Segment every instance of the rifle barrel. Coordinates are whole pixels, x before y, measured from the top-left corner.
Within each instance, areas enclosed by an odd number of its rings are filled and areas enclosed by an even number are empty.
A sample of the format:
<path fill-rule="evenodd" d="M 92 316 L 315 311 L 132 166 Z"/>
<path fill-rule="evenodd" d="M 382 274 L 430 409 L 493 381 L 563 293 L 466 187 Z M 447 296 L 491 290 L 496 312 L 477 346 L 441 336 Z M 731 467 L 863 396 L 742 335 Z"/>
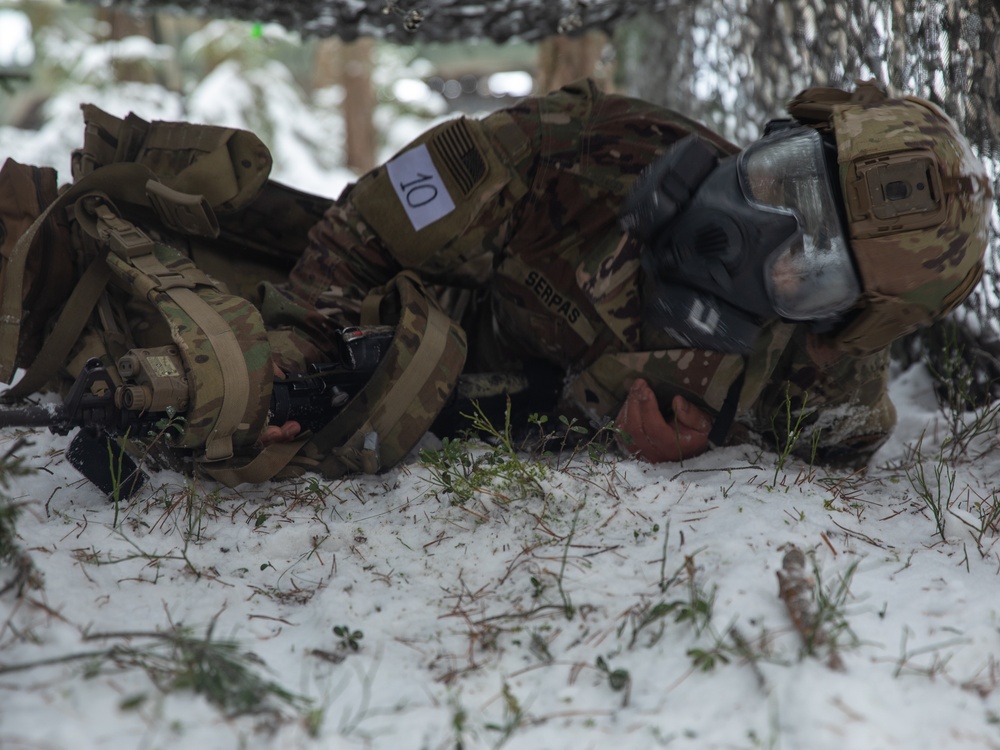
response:
<path fill-rule="evenodd" d="M 0 407 L 0 427 L 50 427 L 63 421 L 61 408 L 54 404 L 49 406 L 41 405 L 33 405 L 13 407 Z"/>

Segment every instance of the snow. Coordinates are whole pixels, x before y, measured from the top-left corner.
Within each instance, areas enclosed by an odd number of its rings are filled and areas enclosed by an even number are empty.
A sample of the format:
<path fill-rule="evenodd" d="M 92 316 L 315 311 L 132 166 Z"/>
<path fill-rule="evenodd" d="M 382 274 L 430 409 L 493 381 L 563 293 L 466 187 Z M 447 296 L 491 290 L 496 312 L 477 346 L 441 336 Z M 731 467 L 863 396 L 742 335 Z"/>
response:
<path fill-rule="evenodd" d="M 495 96 L 526 96 L 532 93 L 533 87 L 533 79 L 526 71 L 506 71 L 490 75 L 488 79 L 489 92 Z"/>
<path fill-rule="evenodd" d="M 864 474 L 804 464 L 749 446 L 720 449 L 681 464 L 651 465 L 613 457 L 559 461 L 527 495 L 499 483 L 485 486 L 462 506 L 435 484 L 433 469 L 415 457 L 384 475 L 327 482 L 316 476 L 231 490 L 165 470 L 132 503 L 110 503 L 63 460 L 69 438 L 11 429 L 0 431 L 0 454 L 26 433 L 31 443 L 17 451 L 37 472 L 8 479 L 6 494 L 22 506 L 16 534 L 35 567 L 35 585 L 0 597 L 0 746 L 120 750 L 135 748 L 608 748 L 976 749 L 1000 747 L 999 626 L 1000 559 L 995 527 L 981 529 L 998 499 L 995 425 L 952 462 L 938 461 L 952 416 L 939 409 L 928 372 L 918 366 L 895 375 L 890 389 L 899 414 L 898 428 Z M 48 102 L 46 126 L 33 133 L 0 128 L 0 155 L 64 169 L 80 135 L 78 103 L 91 100 L 115 114 L 206 121 L 209 114 L 238 127 L 259 110 L 254 93 L 271 82 L 266 139 L 283 182 L 333 195 L 353 176 L 337 164 L 340 121 L 332 107 L 290 98 L 283 72 L 264 66 L 254 78 L 223 67 L 183 98 L 152 87 L 77 86 Z M 236 716 L 150 667 L 153 649 L 183 626 L 194 638 L 236 642 L 252 674 L 296 696 L 289 702 L 272 696 L 251 713 Z M 844 668 L 831 667 L 829 644 L 809 655 L 778 592 L 777 570 L 792 547 L 805 551 L 813 584 L 828 600 L 826 626 Z M 934 471 L 956 472 L 940 525 L 911 479 L 918 444 L 930 490 L 942 490 Z M 378 122 L 392 124 L 385 150 L 402 146 L 418 130 L 416 118 L 392 118 L 384 108 Z M 9 564 L 0 567 L 0 583 L 15 572 Z"/>
<path fill-rule="evenodd" d="M 512 748 L 616 747 L 997 748 L 998 557 L 994 530 L 975 540 L 976 498 L 995 503 L 997 454 L 955 464 L 959 479 L 943 542 L 927 509 L 896 466 L 922 433 L 942 433 L 927 374 L 917 366 L 893 381 L 892 395 L 905 419 L 864 476 L 790 463 L 778 470 L 776 456 L 743 446 L 716 450 L 682 466 L 579 460 L 545 475 L 536 494 L 506 500 L 500 487 L 477 495 L 463 507 L 436 493 L 429 468 L 414 459 L 382 476 L 225 488 L 162 471 L 132 504 L 109 504 L 61 459 L 67 439 L 36 432 L 21 453 L 40 473 L 11 482 L 8 493 L 25 507 L 16 529 L 37 570 L 41 586 L 0 598 L 0 665 L 8 667 L 123 645 L 148 646 L 151 636 L 100 638 L 105 633 L 153 633 L 184 624 L 198 636 L 233 641 L 259 657 L 258 673 L 309 702 L 300 708 L 274 701 L 275 711 L 228 718 L 203 697 L 182 689 L 160 691 L 142 669 L 73 661 L 0 675 L 2 732 L 12 746 L 85 748 L 200 747 L 498 747 L 508 732 Z M 808 657 L 779 596 L 776 574 L 791 544 L 810 554 L 817 585 L 834 598 L 843 586 L 839 648 L 843 671 L 828 666 L 824 649 Z M 678 621 L 678 613 L 695 601 L 714 601 L 710 617 Z M 725 657 L 707 672 L 694 664 L 695 649 Z M 362 632 L 355 652 L 332 630 L 340 625 Z M 672 613 L 644 624 L 641 616 L 658 603 L 675 603 Z M 609 674 L 625 669 L 622 689 L 613 689 Z M 0 438 L 5 451 L 18 434 L 8 429 Z M 733 631 L 748 645 L 737 651 Z"/>
<path fill-rule="evenodd" d="M 0 9 L 0 68 L 16 69 L 30 66 L 34 58 L 34 49 L 31 37 L 31 25 L 26 16 L 18 11 L 5 9 Z"/>

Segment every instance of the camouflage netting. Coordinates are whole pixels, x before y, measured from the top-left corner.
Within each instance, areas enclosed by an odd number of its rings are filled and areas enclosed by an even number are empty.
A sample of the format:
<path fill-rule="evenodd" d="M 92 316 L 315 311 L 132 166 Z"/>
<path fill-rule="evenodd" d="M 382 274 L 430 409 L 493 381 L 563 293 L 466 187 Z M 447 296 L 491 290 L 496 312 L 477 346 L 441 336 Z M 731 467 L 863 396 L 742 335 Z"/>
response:
<path fill-rule="evenodd" d="M 657 15 L 658 23 L 645 25 L 623 54 L 624 79 L 632 82 L 632 93 L 681 110 L 709 123 L 740 144 L 756 139 L 760 126 L 770 118 L 784 115 L 784 104 L 798 91 L 812 85 L 850 86 L 854 80 L 873 78 L 897 92 L 912 93 L 938 104 L 955 119 L 992 172 L 995 201 L 1000 192 L 1000 7 L 994 0 L 850 0 L 843 2 L 812 0 L 697 0 L 673 5 Z M 993 235 L 984 282 L 952 321 L 960 323 L 957 332 L 979 380 L 977 397 L 1000 396 L 1000 293 L 1000 216 L 995 205 L 992 219 Z M 902 343 L 897 354 L 906 362 L 930 354 L 932 367 L 945 374 L 949 369 L 939 356 L 953 332 L 937 327 Z"/>
<path fill-rule="evenodd" d="M 275 22 L 308 36 L 337 37 L 351 42 L 360 36 L 371 36 L 404 44 L 418 42 L 451 42 L 481 39 L 503 42 L 513 39 L 530 42 L 555 34 L 569 34 L 592 30 L 610 31 L 619 23 L 643 11 L 658 11 L 668 6 L 668 0 L 493 0 L 264 0 L 84 0 L 93 4 L 127 7 L 135 11 L 172 9 L 212 17 L 225 17 L 243 20 Z"/>

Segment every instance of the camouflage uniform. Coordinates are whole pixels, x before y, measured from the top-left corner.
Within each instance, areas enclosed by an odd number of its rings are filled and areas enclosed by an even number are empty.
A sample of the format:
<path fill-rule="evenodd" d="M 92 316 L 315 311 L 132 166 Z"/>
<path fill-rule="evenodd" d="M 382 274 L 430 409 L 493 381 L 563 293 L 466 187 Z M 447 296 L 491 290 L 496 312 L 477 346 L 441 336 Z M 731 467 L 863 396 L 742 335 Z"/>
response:
<path fill-rule="evenodd" d="M 402 204 L 413 181 L 380 166 L 348 188 L 312 230 L 309 245 L 284 288 L 265 286 L 263 313 L 274 329 L 272 343 L 286 368 L 329 355 L 334 328 L 355 323 L 365 294 L 406 268 L 445 291 L 442 300 L 459 300 L 448 308 L 469 334 L 468 371 L 509 370 L 528 360 L 541 360 L 567 372 L 560 410 L 585 416 L 596 425 L 615 417 L 634 379 L 646 378 L 663 406 L 678 392 L 716 416 L 743 371 L 736 421 L 764 437 L 773 433 L 775 415 L 784 420 L 788 405 L 811 413 L 809 421 L 822 428 L 818 445 L 828 459 L 864 456 L 880 444 L 895 423 L 895 411 L 887 395 L 888 350 L 861 357 L 846 355 L 803 326 L 776 322 L 766 327 L 750 357 L 685 348 L 643 323 L 640 246 L 623 234 L 617 220 L 620 207 L 640 171 L 679 139 L 695 130 L 726 156 L 739 149 L 681 115 L 638 100 L 599 92 L 591 82 L 582 82 L 545 97 L 529 99 L 478 121 L 459 119 L 435 127 L 407 148 L 426 147 L 455 207 L 439 209 L 436 220 L 418 230 Z"/>

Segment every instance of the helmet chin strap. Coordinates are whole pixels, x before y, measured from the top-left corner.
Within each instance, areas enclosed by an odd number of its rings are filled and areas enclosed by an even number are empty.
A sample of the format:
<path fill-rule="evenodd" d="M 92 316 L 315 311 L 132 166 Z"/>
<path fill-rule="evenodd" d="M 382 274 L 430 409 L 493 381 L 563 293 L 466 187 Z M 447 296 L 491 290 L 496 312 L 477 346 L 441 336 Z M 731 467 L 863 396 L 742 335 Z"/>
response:
<path fill-rule="evenodd" d="M 748 355 L 743 355 L 743 365 L 736 379 L 731 383 L 722 406 L 714 420 L 709 435 L 709 442 L 716 447 L 723 445 L 735 418 L 743 386 L 745 381 L 748 364 Z"/>

